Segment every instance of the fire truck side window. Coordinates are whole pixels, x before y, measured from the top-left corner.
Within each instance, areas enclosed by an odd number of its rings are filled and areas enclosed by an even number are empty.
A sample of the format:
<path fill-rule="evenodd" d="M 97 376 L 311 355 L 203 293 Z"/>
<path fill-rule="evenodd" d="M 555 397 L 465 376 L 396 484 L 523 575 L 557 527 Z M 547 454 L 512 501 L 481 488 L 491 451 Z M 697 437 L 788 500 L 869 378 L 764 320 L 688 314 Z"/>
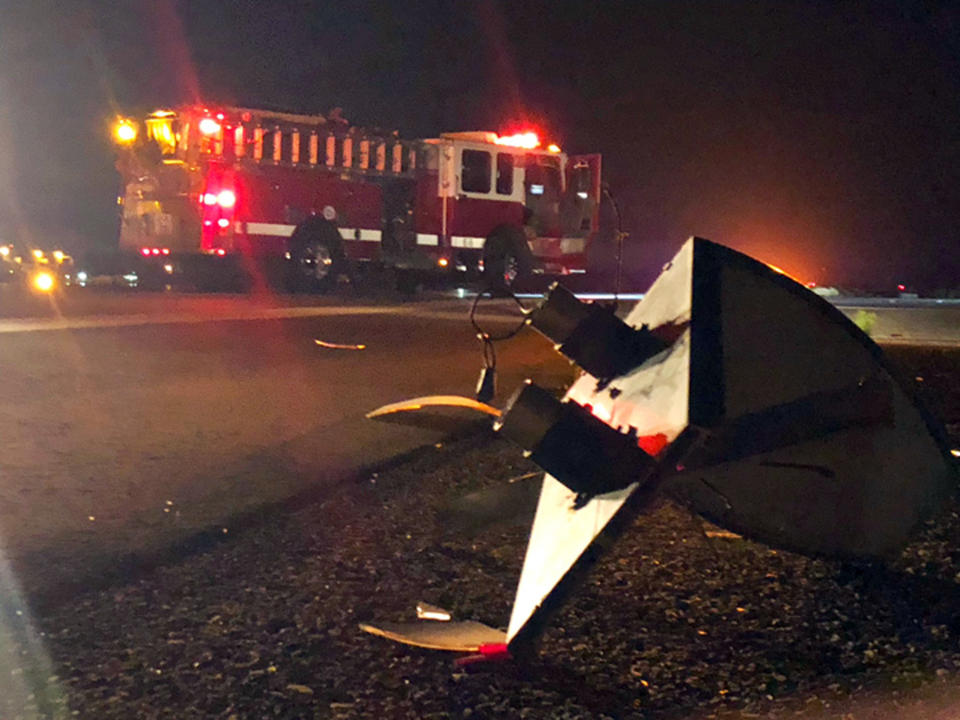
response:
<path fill-rule="evenodd" d="M 275 130 L 272 128 L 264 128 L 262 135 L 262 155 L 261 160 L 265 162 L 272 162 L 274 158 L 274 136 Z"/>
<path fill-rule="evenodd" d="M 408 160 L 404 169 L 409 170 L 419 167 L 425 170 L 437 172 L 439 165 L 439 154 L 437 146 L 425 145 L 415 146 L 412 151 L 408 149 L 407 156 Z M 413 163 L 409 162 L 411 158 L 415 161 Z"/>
<path fill-rule="evenodd" d="M 464 149 L 462 153 L 461 188 L 465 192 L 489 193 L 491 188 L 491 157 L 489 152 Z"/>
<path fill-rule="evenodd" d="M 513 180 L 514 160 L 513 155 L 506 153 L 497 153 L 497 160 L 496 193 L 503 195 L 511 195 L 513 191 Z"/>

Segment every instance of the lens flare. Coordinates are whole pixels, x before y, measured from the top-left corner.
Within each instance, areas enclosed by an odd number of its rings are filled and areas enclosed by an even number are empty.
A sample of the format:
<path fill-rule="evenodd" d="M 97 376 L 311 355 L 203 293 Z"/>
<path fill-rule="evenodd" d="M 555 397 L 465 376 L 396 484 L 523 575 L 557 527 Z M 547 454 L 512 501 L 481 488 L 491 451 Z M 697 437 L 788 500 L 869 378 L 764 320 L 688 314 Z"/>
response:
<path fill-rule="evenodd" d="M 130 144 L 136 140 L 138 133 L 136 125 L 131 120 L 124 118 L 120 118 L 117 122 L 114 128 L 114 135 L 116 140 L 121 144 Z"/>
<path fill-rule="evenodd" d="M 202 134 L 207 135 L 212 135 L 217 134 L 221 128 L 221 124 L 212 118 L 204 118 L 199 123 L 199 129 Z"/>
<path fill-rule="evenodd" d="M 39 291 L 45 293 L 52 291 L 57 283 L 53 273 L 42 271 L 35 274 L 32 279 L 32 283 L 34 288 Z"/>
<path fill-rule="evenodd" d="M 236 195 L 232 190 L 224 189 L 217 195 L 217 203 L 224 208 L 232 208 L 236 203 Z"/>

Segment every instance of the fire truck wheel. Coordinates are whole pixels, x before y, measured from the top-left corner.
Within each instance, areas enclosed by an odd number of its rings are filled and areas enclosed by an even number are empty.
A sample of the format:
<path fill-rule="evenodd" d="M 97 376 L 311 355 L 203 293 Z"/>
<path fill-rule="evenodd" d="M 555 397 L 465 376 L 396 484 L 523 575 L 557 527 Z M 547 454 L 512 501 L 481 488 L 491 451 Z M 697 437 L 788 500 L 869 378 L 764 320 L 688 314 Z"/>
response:
<path fill-rule="evenodd" d="M 325 290 L 334 280 L 345 264 L 341 238 L 339 232 L 334 224 L 322 218 L 311 218 L 296 229 L 290 239 L 290 253 L 292 265 L 292 290 Z"/>
<path fill-rule="evenodd" d="M 519 279 L 531 272 L 533 259 L 523 231 L 517 226 L 502 225 L 494 229 L 487 238 L 483 250 L 484 276 L 485 284 L 489 290 L 495 293 L 506 292 L 513 288 Z"/>

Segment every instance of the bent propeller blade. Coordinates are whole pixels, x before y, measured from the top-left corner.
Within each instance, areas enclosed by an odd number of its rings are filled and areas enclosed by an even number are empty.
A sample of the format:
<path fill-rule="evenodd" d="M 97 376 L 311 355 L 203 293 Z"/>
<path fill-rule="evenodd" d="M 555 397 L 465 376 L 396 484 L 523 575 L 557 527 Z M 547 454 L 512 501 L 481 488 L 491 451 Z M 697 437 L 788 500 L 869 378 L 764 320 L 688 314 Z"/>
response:
<path fill-rule="evenodd" d="M 373 419 L 401 412 L 411 412 L 421 410 L 425 408 L 446 407 L 464 408 L 496 418 L 500 417 L 501 411 L 495 407 L 468 397 L 452 395 L 434 395 L 414 398 L 382 406 L 367 413 L 365 417 L 369 419 Z"/>

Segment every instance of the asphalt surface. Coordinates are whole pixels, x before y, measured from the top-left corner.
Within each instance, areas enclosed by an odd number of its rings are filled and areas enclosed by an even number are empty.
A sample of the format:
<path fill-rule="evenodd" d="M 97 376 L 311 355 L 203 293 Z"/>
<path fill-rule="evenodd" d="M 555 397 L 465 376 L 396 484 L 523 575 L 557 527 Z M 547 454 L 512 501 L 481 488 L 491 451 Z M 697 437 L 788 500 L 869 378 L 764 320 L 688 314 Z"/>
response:
<path fill-rule="evenodd" d="M 32 591 L 55 592 L 58 587 L 135 564 L 200 532 L 229 531 L 230 524 L 261 507 L 325 487 L 384 460 L 441 440 L 457 424 L 416 427 L 365 422 L 363 413 L 382 404 L 426 394 L 473 394 L 481 362 L 479 346 L 467 318 L 471 299 L 436 293 L 415 298 L 342 292 L 338 297 L 227 295 L 78 291 L 38 297 L 10 284 L 0 286 L 0 526 L 12 565 L 45 568 L 28 576 Z M 922 304 L 909 307 L 853 304 L 843 311 L 885 343 L 919 343 L 951 347 L 960 341 L 960 306 Z M 527 330 L 499 348 L 499 404 L 528 376 L 560 388 L 571 372 L 539 335 Z M 508 300 L 484 302 L 482 317 L 494 333 L 509 330 L 517 320 L 516 307 Z M 366 345 L 362 351 L 317 346 L 318 339 L 334 345 Z M 98 555 L 95 567 L 72 559 Z"/>
<path fill-rule="evenodd" d="M 840 310 L 863 329 L 867 330 L 873 339 L 881 345 L 920 345 L 930 347 L 960 347 L 960 302 L 952 301 L 919 303 L 907 299 L 900 304 L 880 302 L 875 299 L 864 299 L 858 303 L 848 300 L 836 303 Z"/>
<path fill-rule="evenodd" d="M 482 436 L 483 421 L 465 425 L 462 416 L 426 418 L 415 425 L 366 422 L 364 412 L 383 403 L 426 393 L 472 394 L 480 361 L 479 345 L 467 320 L 468 301 L 445 298 L 274 298 L 98 293 L 4 302 L 0 326 L 0 518 L 4 547 L 0 576 L 3 591 L 0 688 L 21 693 L 3 709 L 14 717 L 488 717 L 667 717 L 712 716 L 717 708 L 745 718 L 768 706 L 781 718 L 813 707 L 806 717 L 833 717 L 832 707 L 858 712 L 879 683 L 907 681 L 933 710 L 958 707 L 950 686 L 960 667 L 952 641 L 957 625 L 940 603 L 900 606 L 917 588 L 898 579 L 876 614 L 876 590 L 841 579 L 842 568 L 749 546 L 726 550 L 689 542 L 690 520 L 674 513 L 641 522 L 639 540 L 619 554 L 549 636 L 552 659 L 528 676 L 465 681 L 442 658 L 354 636 L 357 620 L 409 617 L 411 603 L 423 598 L 449 605 L 461 617 L 497 624 L 506 612 L 522 553 L 525 528 L 483 533 L 480 538 L 444 536 L 442 500 L 456 493 L 531 472 L 517 452 Z M 571 372 L 540 336 L 526 330 L 499 349 L 500 403 L 526 376 L 560 388 Z M 928 350 L 901 363 L 958 439 L 955 351 Z M 937 572 L 921 591 L 932 595 L 956 571 L 956 511 L 904 560 L 907 574 Z M 484 316 L 492 329 L 505 330 L 514 322 L 509 303 L 500 301 Z M 637 598 L 636 617 L 602 611 Z M 870 717 L 888 717 L 889 694 L 882 694 Z M 362 351 L 320 347 L 314 341 L 365 346 Z M 635 571 L 620 570 L 638 553 L 648 560 Z M 925 323 L 904 323 L 911 332 L 930 335 Z M 803 649 L 791 661 L 783 643 Z M 858 705 L 843 704 L 864 687 Z M 694 626 L 708 634 L 687 637 Z"/>
<path fill-rule="evenodd" d="M 481 363 L 480 346 L 467 319 L 467 302 L 376 304 L 316 299 L 267 304 L 255 298 L 91 295 L 59 302 L 60 315 L 0 321 L 0 524 L 7 558 L 15 570 L 30 566 L 25 582 L 31 592 L 55 592 L 59 586 L 132 565 L 201 531 L 229 532 L 230 524 L 247 513 L 336 483 L 370 465 L 441 440 L 450 432 L 450 423 L 420 427 L 365 421 L 364 413 L 383 404 L 426 394 L 473 394 Z M 570 372 L 540 336 L 527 331 L 500 350 L 499 403 L 528 376 L 559 388 Z M 497 332 L 513 324 L 503 308 L 487 320 Z M 317 346 L 316 339 L 336 345 L 365 345 L 361 351 Z M 75 561 L 97 555 L 98 563 Z"/>

